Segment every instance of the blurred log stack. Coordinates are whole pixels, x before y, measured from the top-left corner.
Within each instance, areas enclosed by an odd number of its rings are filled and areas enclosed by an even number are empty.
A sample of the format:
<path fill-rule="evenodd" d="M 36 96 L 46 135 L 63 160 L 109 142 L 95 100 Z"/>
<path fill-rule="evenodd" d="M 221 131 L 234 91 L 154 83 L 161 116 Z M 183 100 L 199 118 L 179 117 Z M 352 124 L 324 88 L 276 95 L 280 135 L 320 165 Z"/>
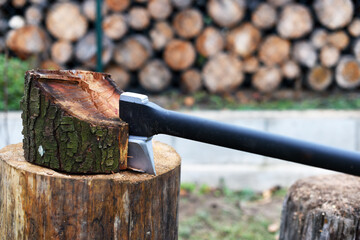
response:
<path fill-rule="evenodd" d="M 360 2 L 349 0 L 315 0 L 311 1 L 273 0 L 262 1 L 240 0 L 105 0 L 102 7 L 103 21 L 103 50 L 102 57 L 106 72 L 110 73 L 120 88 L 140 87 L 150 92 L 160 92 L 170 87 L 177 87 L 186 93 L 192 93 L 204 88 L 211 93 L 227 93 L 237 91 L 250 86 L 264 93 L 271 93 L 282 86 L 296 86 L 295 82 L 299 82 L 315 91 L 323 91 L 335 86 L 345 89 L 356 89 L 360 84 Z M 96 37 L 94 28 L 96 19 L 96 0 L 71 1 L 67 0 L 48 1 L 42 0 L 0 0 L 0 51 L 4 51 L 6 47 L 14 54 L 24 59 L 34 55 L 40 60 L 39 67 L 94 70 L 96 63 Z"/>

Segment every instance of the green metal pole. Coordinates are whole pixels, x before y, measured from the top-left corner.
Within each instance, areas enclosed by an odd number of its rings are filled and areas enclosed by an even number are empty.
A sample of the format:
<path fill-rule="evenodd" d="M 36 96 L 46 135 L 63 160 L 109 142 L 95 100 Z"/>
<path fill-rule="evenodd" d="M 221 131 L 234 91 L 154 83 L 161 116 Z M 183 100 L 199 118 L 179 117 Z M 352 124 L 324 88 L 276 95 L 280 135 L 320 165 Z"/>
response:
<path fill-rule="evenodd" d="M 97 0 L 96 3 L 96 33 L 97 51 L 97 72 L 101 72 L 103 71 L 102 60 L 102 14 L 101 16 L 102 8 L 102 0 Z"/>

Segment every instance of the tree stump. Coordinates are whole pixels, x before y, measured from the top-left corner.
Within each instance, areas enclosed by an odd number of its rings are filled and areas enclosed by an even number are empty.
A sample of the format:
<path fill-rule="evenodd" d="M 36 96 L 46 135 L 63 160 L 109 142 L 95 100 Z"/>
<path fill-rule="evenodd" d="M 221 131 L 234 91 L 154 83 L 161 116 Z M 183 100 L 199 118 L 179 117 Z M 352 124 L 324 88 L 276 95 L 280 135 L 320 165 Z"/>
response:
<path fill-rule="evenodd" d="M 326 240 L 358 239 L 360 231 L 360 214 L 359 210 L 360 188 L 360 178 L 348 175 L 334 175 L 311 177 L 297 181 L 289 190 L 288 194 L 284 201 L 281 220 L 280 239 L 287 240 L 285 239 L 298 240 L 302 239 L 311 240 L 315 240 L 319 239 Z"/>
<path fill-rule="evenodd" d="M 25 161 L 21 144 L 10 145 L 0 150 L 0 195 L 0 233 L 3 240 L 22 239 L 160 239 L 169 240 L 177 239 L 177 233 L 178 223 L 177 219 L 180 177 L 180 157 L 170 146 L 155 141 L 153 147 L 155 165 L 157 176 L 126 171 L 114 174 L 82 175 L 66 175 Z"/>

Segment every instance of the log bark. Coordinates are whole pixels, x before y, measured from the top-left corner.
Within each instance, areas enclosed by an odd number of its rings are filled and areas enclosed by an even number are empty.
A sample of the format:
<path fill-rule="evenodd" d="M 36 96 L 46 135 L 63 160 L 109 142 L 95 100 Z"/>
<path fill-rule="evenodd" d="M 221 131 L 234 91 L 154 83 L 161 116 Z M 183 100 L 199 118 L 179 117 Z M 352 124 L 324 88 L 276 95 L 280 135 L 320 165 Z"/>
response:
<path fill-rule="evenodd" d="M 191 42 L 177 39 L 172 39 L 166 46 L 164 52 L 164 60 L 168 66 L 174 70 L 183 70 L 188 68 L 193 64 L 195 60 L 196 54 L 195 50 Z"/>
<path fill-rule="evenodd" d="M 26 9 L 25 12 L 25 19 L 27 24 L 34 25 L 40 25 L 43 18 L 43 13 L 40 7 L 36 6 L 31 6 Z"/>
<path fill-rule="evenodd" d="M 126 90 L 130 82 L 130 75 L 126 70 L 121 67 L 117 65 L 109 65 L 104 71 L 104 72 L 109 74 L 116 85 L 117 88 L 119 89 Z"/>
<path fill-rule="evenodd" d="M 326 175 L 303 179 L 298 181 L 292 185 L 284 201 L 281 220 L 280 239 L 287 239 L 298 240 L 302 239 L 313 240 L 330 240 L 357 239 L 360 231 L 359 227 L 360 217 L 358 209 L 360 182 L 358 177 L 347 175 Z"/>
<path fill-rule="evenodd" d="M 82 4 L 82 11 L 86 18 L 92 22 L 94 22 L 96 19 L 96 0 L 85 0 Z M 106 16 L 109 10 L 107 4 L 104 2 L 103 1 L 102 8 L 102 16 Z"/>
<path fill-rule="evenodd" d="M 127 124 L 119 119 L 119 101 L 121 90 L 117 89 L 108 75 L 83 71 L 59 71 L 40 70 L 36 71 L 28 71 L 25 78 L 25 90 L 21 106 L 23 111 L 22 117 L 23 121 L 24 149 L 25 159 L 29 162 L 63 172 L 70 173 L 104 173 L 117 172 L 127 167 L 127 148 L 128 128 Z"/>
<path fill-rule="evenodd" d="M 62 40 L 60 40 L 52 44 L 51 49 L 51 57 L 56 63 L 63 64 L 67 63 L 71 58 L 73 53 L 73 48 L 71 44 L 71 42 Z"/>
<path fill-rule="evenodd" d="M 317 17 L 321 24 L 332 30 L 342 28 L 349 24 L 352 19 L 354 11 L 354 5 L 352 0 L 334 0 L 330 1 L 326 0 L 316 0 L 313 5 Z"/>
<path fill-rule="evenodd" d="M 347 55 L 342 57 L 339 61 L 339 63 L 336 68 L 336 81 L 339 86 L 345 89 L 353 89 L 359 86 L 360 84 L 360 65 L 353 56 Z"/>
<path fill-rule="evenodd" d="M 130 0 L 105 0 L 105 2 L 109 9 L 115 12 L 119 12 L 123 11 L 128 8 L 128 7 L 130 4 Z"/>
<path fill-rule="evenodd" d="M 317 53 L 315 49 L 312 45 L 312 44 L 307 41 L 294 42 L 292 54 L 293 59 L 297 61 L 302 65 L 307 67 L 310 68 L 314 67 L 317 61 Z"/>
<path fill-rule="evenodd" d="M 352 37 L 359 37 L 360 35 L 360 18 L 354 18 L 353 20 L 348 27 L 348 31 Z"/>
<path fill-rule="evenodd" d="M 88 23 L 85 17 L 81 14 L 80 9 L 78 5 L 72 2 L 65 2 L 56 4 L 51 8 L 47 14 L 45 20 L 47 29 L 55 38 L 71 41 L 75 41 L 79 39 L 85 35 L 88 27 Z"/>
<path fill-rule="evenodd" d="M 201 31 L 203 27 L 203 17 L 201 13 L 198 10 L 194 9 L 188 9 L 180 11 L 178 14 L 175 15 L 173 22 L 173 27 L 176 33 L 180 36 L 187 39 L 192 38 L 198 35 Z"/>
<path fill-rule="evenodd" d="M 149 33 L 152 43 L 152 47 L 153 45 L 154 49 L 159 50 L 163 49 L 170 40 L 173 39 L 174 34 L 172 28 L 168 23 L 164 21 L 160 21 L 155 23 L 153 28 L 152 28 Z"/>
<path fill-rule="evenodd" d="M 152 18 L 159 20 L 164 20 L 169 17 L 172 12 L 172 6 L 170 0 L 149 0 L 148 5 L 147 4 L 148 11 Z"/>
<path fill-rule="evenodd" d="M 232 52 L 240 56 L 245 57 L 250 56 L 257 48 L 259 44 L 261 39 L 261 32 L 250 23 L 245 23 L 240 26 L 231 30 L 227 36 L 227 48 Z"/>
<path fill-rule="evenodd" d="M 252 56 L 245 58 L 243 61 L 243 71 L 246 73 L 251 73 L 249 74 L 255 73 L 258 69 L 260 64 L 258 58 L 254 56 Z"/>
<path fill-rule="evenodd" d="M 239 23 L 243 18 L 245 14 L 246 5 L 245 1 L 239 0 L 210 0 L 207 4 L 207 11 L 209 15 L 215 22 L 217 24 L 222 27 L 232 27 Z"/>
<path fill-rule="evenodd" d="M 328 36 L 328 34 L 326 30 L 324 29 L 317 29 L 313 31 L 311 35 L 310 40 L 313 46 L 317 49 L 319 49 L 323 47 L 327 44 Z"/>
<path fill-rule="evenodd" d="M 304 36 L 308 34 L 312 30 L 313 26 L 313 20 L 309 9 L 303 5 L 293 3 L 295 4 L 290 4 L 285 6 L 280 14 L 280 18 L 277 25 L 277 30 L 281 37 L 292 39 L 296 39 Z"/>
<path fill-rule="evenodd" d="M 340 53 L 339 49 L 335 47 L 330 45 L 325 45 L 327 46 L 322 47 L 319 56 L 321 64 L 326 67 L 332 67 L 336 65 L 340 57 Z"/>
<path fill-rule="evenodd" d="M 331 70 L 323 66 L 318 65 L 310 69 L 307 77 L 307 81 L 308 85 L 312 90 L 319 91 L 323 91 L 327 89 L 331 84 L 333 79 L 333 74 Z"/>
<path fill-rule="evenodd" d="M 187 70 L 181 74 L 181 83 L 180 83 L 182 91 L 186 93 L 193 93 L 201 89 L 202 85 L 202 79 L 201 74 L 198 70 L 194 69 L 191 69 Z"/>
<path fill-rule="evenodd" d="M 216 28 L 212 27 L 208 27 L 204 29 L 204 30 L 198 37 L 196 40 L 196 49 L 198 53 L 205 57 L 209 57 L 214 55 L 218 53 L 223 50 L 224 46 L 224 41 L 223 37 L 220 32 Z"/>
<path fill-rule="evenodd" d="M 202 71 L 202 74 L 205 87 L 212 93 L 226 93 L 234 91 L 241 85 L 244 79 L 242 68 L 242 64 L 240 60 L 234 56 L 229 54 L 223 53 L 219 53 L 214 56 L 207 62 Z"/>
<path fill-rule="evenodd" d="M 296 62 L 292 60 L 289 60 L 285 62 L 281 65 L 281 71 L 283 76 L 288 79 L 294 79 L 298 78 L 301 74 L 301 70 L 300 67 L 297 62 Z"/>
<path fill-rule="evenodd" d="M 255 10 L 252 14 L 251 19 L 253 24 L 257 27 L 261 29 L 269 29 L 275 26 L 277 19 L 277 14 L 275 6 L 274 8 L 271 4 L 265 3 L 261 3 Z"/>
<path fill-rule="evenodd" d="M 146 8 L 142 7 L 134 7 L 130 9 L 128 17 L 128 22 L 131 28 L 138 30 L 142 30 L 147 28 L 149 26 L 150 22 L 150 16 Z"/>
<path fill-rule="evenodd" d="M 2 238 L 7 240 L 16 239 L 120 239 L 128 240 L 133 239 L 157 239 L 162 240 L 177 239 L 178 219 L 178 208 L 180 184 L 180 157 L 171 147 L 159 142 L 154 142 L 154 159 L 157 176 L 136 173 L 129 171 L 113 174 L 81 175 L 72 175 L 64 174 L 26 162 L 20 144 L 10 145 L 0 150 L 0 168 L 1 172 L 0 183 L 0 231 Z"/>
<path fill-rule="evenodd" d="M 275 66 L 271 67 L 261 67 L 252 77 L 252 85 L 259 91 L 263 93 L 268 93 L 272 92 L 279 87 L 280 84 L 282 80 L 282 77 L 281 72 L 279 68 Z"/>
<path fill-rule="evenodd" d="M 329 34 L 328 37 L 327 42 L 340 50 L 344 50 L 348 46 L 350 41 L 349 36 L 344 32 L 346 31 L 339 31 Z"/>
<path fill-rule="evenodd" d="M 155 59 L 146 64 L 139 73 L 139 81 L 141 86 L 145 89 L 152 92 L 159 92 L 165 89 L 170 85 L 171 81 L 171 73 L 165 64 L 161 60 Z"/>
<path fill-rule="evenodd" d="M 105 17 L 102 23 L 103 31 L 105 35 L 111 39 L 116 40 L 117 40 L 123 37 L 127 31 L 127 25 L 125 21 L 125 19 L 122 14 L 114 13 L 116 14 L 112 14 Z"/>
<path fill-rule="evenodd" d="M 290 42 L 275 35 L 271 35 L 267 37 L 261 45 L 259 49 L 259 59 L 265 64 L 269 66 L 271 66 L 283 63 L 285 61 L 289 58 L 290 50 Z"/>

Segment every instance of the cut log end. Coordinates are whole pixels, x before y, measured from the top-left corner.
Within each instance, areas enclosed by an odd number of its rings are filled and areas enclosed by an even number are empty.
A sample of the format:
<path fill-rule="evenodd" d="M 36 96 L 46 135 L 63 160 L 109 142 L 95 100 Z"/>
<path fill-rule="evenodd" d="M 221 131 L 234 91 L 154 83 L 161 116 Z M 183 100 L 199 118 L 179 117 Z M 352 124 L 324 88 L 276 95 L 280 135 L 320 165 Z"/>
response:
<path fill-rule="evenodd" d="M 169 42 L 166 46 L 164 52 L 164 59 L 168 66 L 174 70 L 183 70 L 188 68 L 193 64 L 195 60 L 196 54 L 195 50 L 191 42 L 182 40 L 174 39 Z"/>
<path fill-rule="evenodd" d="M 246 5 L 245 1 L 239 0 L 236 1 L 232 0 L 225 1 L 221 0 L 211 0 L 207 2 L 207 11 L 210 16 L 219 26 L 224 27 L 232 27 L 234 26 L 242 20 L 245 14 Z"/>
<path fill-rule="evenodd" d="M 351 56 L 345 56 L 340 59 L 339 63 L 336 68 L 336 81 L 339 86 L 346 89 L 353 89 L 359 86 L 360 84 L 360 66 L 359 62 L 357 62 L 355 58 Z"/>
<path fill-rule="evenodd" d="M 203 27 L 203 17 L 201 13 L 197 10 L 193 9 L 187 9 L 180 12 L 176 15 L 175 16 L 173 22 L 173 26 L 176 33 L 180 36 L 184 38 L 192 38 L 198 35 L 199 34 Z"/>
<path fill-rule="evenodd" d="M 257 48 L 259 44 L 261 39 L 261 35 L 260 31 L 251 24 L 250 23 L 246 23 L 242 25 L 230 31 L 230 32 L 227 37 L 227 47 L 230 51 L 243 57 L 246 57 L 252 54 Z"/>
<path fill-rule="evenodd" d="M 272 66 L 283 63 L 285 61 L 289 58 L 290 50 L 290 42 L 275 35 L 269 35 L 264 41 L 261 45 L 259 51 L 259 57 L 261 61 L 265 64 L 269 66 Z"/>
<path fill-rule="evenodd" d="M 325 67 L 321 66 L 316 66 L 310 70 L 308 74 L 307 81 L 310 88 L 316 91 L 323 91 L 327 89 L 330 85 L 332 82 L 332 74 L 333 74 L 331 70 Z"/>
<path fill-rule="evenodd" d="M 182 90 L 186 93 L 193 93 L 199 90 L 202 86 L 202 79 L 201 74 L 198 70 L 194 69 L 189 69 L 181 74 L 181 86 Z"/>
<path fill-rule="evenodd" d="M 224 42 L 223 38 L 221 34 L 216 28 L 212 27 L 208 27 L 204 29 L 204 30 L 198 37 L 196 40 L 196 48 L 199 53 L 203 56 L 208 57 L 212 56 L 223 50 L 224 46 Z"/>
<path fill-rule="evenodd" d="M 170 85 L 171 81 L 171 73 L 167 67 L 162 61 L 158 60 L 152 60 L 144 66 L 144 67 L 139 73 L 139 81 L 141 86 L 145 89 L 151 92 L 159 92 L 165 89 Z"/>
<path fill-rule="evenodd" d="M 280 69 L 277 67 L 262 67 L 253 75 L 252 80 L 252 85 L 259 91 L 263 93 L 268 93 L 272 92 L 279 87 L 280 83 L 281 83 L 282 77 Z"/>

